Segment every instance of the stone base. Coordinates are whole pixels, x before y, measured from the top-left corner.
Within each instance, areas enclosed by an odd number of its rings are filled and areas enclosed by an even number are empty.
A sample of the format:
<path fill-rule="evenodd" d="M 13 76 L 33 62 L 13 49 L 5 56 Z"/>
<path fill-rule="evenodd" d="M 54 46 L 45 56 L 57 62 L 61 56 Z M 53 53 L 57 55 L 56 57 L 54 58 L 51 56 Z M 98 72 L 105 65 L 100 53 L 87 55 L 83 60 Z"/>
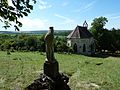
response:
<path fill-rule="evenodd" d="M 57 77 L 59 74 L 59 69 L 58 62 L 56 61 L 50 63 L 46 61 L 44 64 L 44 74 L 52 78 L 52 79 Z"/>
<path fill-rule="evenodd" d="M 66 76 L 62 74 L 59 74 L 59 76 L 53 79 L 52 79 L 44 74 L 41 74 L 39 78 L 35 80 L 34 81 L 33 83 L 26 88 L 24 89 L 27 90 L 70 90 L 69 86 L 67 84 L 69 80 L 70 79 Z"/>

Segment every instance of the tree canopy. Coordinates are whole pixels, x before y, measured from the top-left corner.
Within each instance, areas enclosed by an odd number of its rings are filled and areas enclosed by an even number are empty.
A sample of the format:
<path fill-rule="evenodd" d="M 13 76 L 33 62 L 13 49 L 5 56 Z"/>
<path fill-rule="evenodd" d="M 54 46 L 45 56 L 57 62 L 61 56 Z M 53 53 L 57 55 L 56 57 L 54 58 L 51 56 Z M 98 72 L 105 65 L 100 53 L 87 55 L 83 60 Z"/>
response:
<path fill-rule="evenodd" d="M 19 20 L 19 18 L 23 18 L 24 16 L 28 16 L 28 15 L 31 11 L 32 9 L 33 11 L 33 5 L 29 3 L 33 2 L 35 5 L 36 1 L 37 0 L 11 0 L 12 4 L 13 5 L 9 5 L 8 1 L 10 0 L 0 0 L 0 18 L 1 16 L 0 21 L 2 22 L 6 25 L 4 26 L 2 26 L 6 29 L 11 26 L 11 22 L 15 23 L 14 24 L 15 30 L 18 30 L 19 32 L 19 28 L 17 27 L 22 27 L 22 24 Z"/>
<path fill-rule="evenodd" d="M 92 27 L 90 29 L 94 37 L 96 46 L 99 51 L 101 48 L 101 46 L 103 42 L 102 41 L 104 38 L 106 31 L 104 28 L 105 25 L 108 21 L 106 17 L 98 17 L 100 18 L 95 18 L 91 24 Z"/>
<path fill-rule="evenodd" d="M 94 19 L 92 23 L 91 22 L 92 28 L 93 28 L 97 30 L 99 30 L 103 29 L 103 28 L 108 21 L 106 17 L 102 17 L 102 16 L 98 18 L 96 18 Z"/>
<path fill-rule="evenodd" d="M 119 46 L 120 48 L 120 29 L 116 29 L 114 28 L 110 30 L 104 28 L 105 25 L 108 21 L 106 17 L 98 17 L 100 18 L 95 18 L 91 24 L 92 27 L 90 29 L 94 37 L 96 46 L 96 50 L 101 52 L 107 50 L 109 52 L 115 52 L 120 50 Z"/>

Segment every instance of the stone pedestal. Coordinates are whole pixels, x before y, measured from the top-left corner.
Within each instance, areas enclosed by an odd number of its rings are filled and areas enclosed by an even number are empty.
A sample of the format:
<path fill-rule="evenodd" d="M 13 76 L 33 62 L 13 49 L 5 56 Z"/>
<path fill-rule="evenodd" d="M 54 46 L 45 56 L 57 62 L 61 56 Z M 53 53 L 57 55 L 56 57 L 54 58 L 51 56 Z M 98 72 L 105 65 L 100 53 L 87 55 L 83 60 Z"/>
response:
<path fill-rule="evenodd" d="M 52 78 L 47 76 L 44 74 L 40 74 L 39 78 L 35 80 L 34 81 L 34 82 L 29 85 L 29 86 L 24 89 L 27 90 L 71 90 L 67 84 L 69 80 L 69 78 L 63 74 L 58 74 L 60 75 L 53 79 Z"/>
<path fill-rule="evenodd" d="M 59 74 L 59 66 L 57 61 L 51 62 L 45 61 L 44 66 L 44 74 L 52 78 L 56 78 Z"/>

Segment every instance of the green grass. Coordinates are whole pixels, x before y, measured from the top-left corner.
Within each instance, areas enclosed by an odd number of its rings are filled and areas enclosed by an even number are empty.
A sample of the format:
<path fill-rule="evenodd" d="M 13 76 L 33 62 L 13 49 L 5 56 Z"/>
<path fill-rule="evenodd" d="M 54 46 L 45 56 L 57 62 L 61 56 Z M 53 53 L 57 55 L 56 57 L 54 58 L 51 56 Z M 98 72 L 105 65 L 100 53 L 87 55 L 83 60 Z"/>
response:
<path fill-rule="evenodd" d="M 7 55 L 6 52 L 0 52 L 0 90 L 7 90 L 11 89 L 12 90 L 17 90 L 15 89 L 19 90 L 16 88 L 23 88 L 27 85 L 31 83 L 39 74 L 39 73 L 42 69 L 42 65 L 44 60 L 44 57 L 38 53 L 34 53 L 28 52 L 30 53 L 22 52 L 11 53 L 11 55 Z"/>
<path fill-rule="evenodd" d="M 57 54 L 56 52 L 55 56 L 59 63 L 60 72 L 62 72 L 68 75 L 70 78 L 69 86 L 71 87 L 71 90 L 120 90 L 120 58 L 114 57 L 101 58 L 93 57 L 89 57 L 82 55 L 77 55 L 73 54 L 69 55 L 65 54 Z M 7 53 L 5 52 L 0 51 L 0 90 L 19 90 L 23 89 L 36 79 L 43 70 L 43 64 L 45 59 L 45 55 L 37 52 L 15 52 L 10 54 L 12 55 L 7 55 Z"/>

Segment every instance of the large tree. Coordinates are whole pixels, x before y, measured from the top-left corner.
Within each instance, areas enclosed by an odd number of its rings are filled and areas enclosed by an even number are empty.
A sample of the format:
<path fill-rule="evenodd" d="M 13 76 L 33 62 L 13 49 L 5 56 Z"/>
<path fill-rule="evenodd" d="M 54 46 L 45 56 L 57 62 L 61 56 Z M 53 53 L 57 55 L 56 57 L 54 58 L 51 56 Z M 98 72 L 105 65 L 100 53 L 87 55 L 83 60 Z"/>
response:
<path fill-rule="evenodd" d="M 105 25 L 108 21 L 106 17 L 98 17 L 100 18 L 95 18 L 91 24 L 92 27 L 90 29 L 95 39 L 96 47 L 98 50 L 101 50 L 103 45 L 103 42 L 102 41 L 104 38 L 106 31 L 104 28 Z"/>
<path fill-rule="evenodd" d="M 7 28 L 11 26 L 11 22 L 14 23 L 15 30 L 19 30 L 18 26 L 19 27 L 22 27 L 22 23 L 20 21 L 19 23 L 19 18 L 23 18 L 24 16 L 28 16 L 28 13 L 32 12 L 30 11 L 33 10 L 33 4 L 30 4 L 31 2 L 36 3 L 36 0 L 0 0 L 0 18 L 1 16 L 0 21 L 2 22 L 6 25 L 4 26 L 3 27 L 7 29 Z M 8 1 L 11 1 L 12 3 L 12 5 L 9 5 Z"/>

